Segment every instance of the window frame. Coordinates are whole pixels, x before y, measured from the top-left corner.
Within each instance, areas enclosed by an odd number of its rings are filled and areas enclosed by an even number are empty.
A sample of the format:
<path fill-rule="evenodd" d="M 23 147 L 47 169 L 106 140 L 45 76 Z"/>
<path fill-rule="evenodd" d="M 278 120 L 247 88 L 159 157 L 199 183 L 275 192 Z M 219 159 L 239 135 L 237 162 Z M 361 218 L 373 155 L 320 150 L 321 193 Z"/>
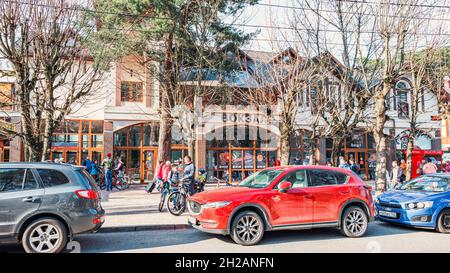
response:
<path fill-rule="evenodd" d="M 31 191 L 41 189 L 43 188 L 42 184 L 40 180 L 36 175 L 36 174 L 33 168 L 19 167 L 7 167 L 5 168 L 0 168 L 0 169 L 19 170 L 23 170 L 22 185 L 21 189 L 20 190 L 8 191 L 0 191 L 0 195 L 2 193 L 16 193 L 20 192 Z M 26 176 L 28 171 L 32 173 L 33 178 L 36 183 L 37 187 L 33 189 L 25 189 L 24 187 L 26 179 Z"/>
<path fill-rule="evenodd" d="M 42 188 L 52 188 L 64 186 L 72 183 L 71 179 L 66 175 L 63 171 L 54 169 L 46 168 L 35 168 L 36 173 L 39 178 Z M 60 173 L 66 178 L 68 182 L 56 185 L 50 186 L 46 186 L 44 180 L 39 172 L 39 170 L 51 171 L 55 171 Z"/>
<path fill-rule="evenodd" d="M 143 87 L 143 82 L 135 81 L 121 81 L 120 84 L 120 98 L 121 102 L 143 102 L 144 95 L 143 92 L 144 92 Z M 123 92 L 123 86 L 124 84 L 128 84 L 128 89 L 127 96 L 125 99 Z M 135 85 L 139 87 L 139 97 L 135 97 L 134 94 L 134 89 Z"/>
<path fill-rule="evenodd" d="M 287 172 L 281 177 L 277 183 L 273 188 L 274 189 L 278 190 L 279 188 L 279 184 L 283 182 L 287 182 L 284 180 L 290 175 L 296 172 L 301 171 L 305 172 L 306 184 L 306 186 L 304 187 L 299 188 L 295 187 L 296 188 L 292 187 L 295 184 L 291 181 L 287 181 L 292 183 L 291 189 L 305 189 L 311 187 L 309 181 L 308 169 L 303 168 L 299 169 L 291 170 Z"/>
<path fill-rule="evenodd" d="M 345 173 L 332 170 L 313 169 L 309 169 L 307 170 L 308 180 L 308 187 L 315 188 L 321 187 L 340 186 L 345 185 L 349 182 L 350 178 L 350 175 L 346 174 Z M 315 186 L 310 183 L 312 183 L 311 172 L 314 171 L 323 171 L 330 172 L 336 174 L 342 174 L 346 176 L 346 179 L 344 183 L 340 184 L 327 185 L 323 185 Z"/>

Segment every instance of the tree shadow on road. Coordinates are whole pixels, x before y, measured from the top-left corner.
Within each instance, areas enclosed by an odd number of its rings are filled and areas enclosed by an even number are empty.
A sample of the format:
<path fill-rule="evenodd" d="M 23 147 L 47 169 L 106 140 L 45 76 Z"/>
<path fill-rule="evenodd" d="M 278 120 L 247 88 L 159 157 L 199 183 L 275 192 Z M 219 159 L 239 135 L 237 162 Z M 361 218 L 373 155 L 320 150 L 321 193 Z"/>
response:
<path fill-rule="evenodd" d="M 326 240 L 326 241 L 347 239 L 337 228 L 318 228 L 316 229 L 290 230 L 265 232 L 264 237 L 258 245 L 272 245 L 286 243 L 305 241 L 321 241 Z M 414 233 L 432 231 L 428 230 L 422 230 L 404 226 L 391 225 L 387 223 L 375 222 L 369 224 L 369 228 L 366 235 L 361 238 L 374 238 L 384 236 L 407 234 Z M 218 237 L 225 243 L 234 243 L 230 237 Z"/>

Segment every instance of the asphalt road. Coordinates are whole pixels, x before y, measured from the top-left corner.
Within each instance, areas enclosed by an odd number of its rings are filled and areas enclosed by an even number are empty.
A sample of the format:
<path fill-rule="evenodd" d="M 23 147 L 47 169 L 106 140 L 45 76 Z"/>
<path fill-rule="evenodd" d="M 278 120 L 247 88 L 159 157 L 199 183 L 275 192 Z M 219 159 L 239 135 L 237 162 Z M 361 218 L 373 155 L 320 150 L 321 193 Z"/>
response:
<path fill-rule="evenodd" d="M 356 239 L 343 237 L 337 229 L 322 229 L 295 231 L 289 231 L 267 232 L 258 246 L 244 247 L 237 245 L 228 237 L 208 234 L 192 229 L 180 230 L 125 232 L 79 235 L 68 247 L 68 252 L 191 252 L 219 252 L 230 253 L 253 252 L 280 252 L 284 253 L 293 252 L 303 253 L 308 252 L 356 252 L 360 253 L 369 252 L 450 252 L 450 234 L 442 234 L 432 231 L 400 227 L 377 222 L 370 224 L 369 230 L 365 237 Z M 0 252 L 23 252 L 20 246 L 14 245 L 0 245 Z"/>

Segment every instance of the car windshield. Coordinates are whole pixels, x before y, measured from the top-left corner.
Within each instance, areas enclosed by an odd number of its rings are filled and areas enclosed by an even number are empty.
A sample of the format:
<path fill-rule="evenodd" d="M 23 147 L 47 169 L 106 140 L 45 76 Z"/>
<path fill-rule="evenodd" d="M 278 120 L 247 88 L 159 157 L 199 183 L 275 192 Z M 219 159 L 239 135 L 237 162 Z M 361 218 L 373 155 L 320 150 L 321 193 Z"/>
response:
<path fill-rule="evenodd" d="M 264 188 L 268 186 L 273 180 L 281 174 L 285 170 L 265 170 L 254 173 L 250 176 L 242 181 L 242 182 L 238 185 L 242 187 L 259 188 Z"/>
<path fill-rule="evenodd" d="M 424 176 L 412 180 L 403 185 L 398 189 L 403 190 L 413 191 L 436 192 L 443 192 L 448 190 L 449 189 L 449 185 L 450 179 L 441 177 L 425 176 Z"/>

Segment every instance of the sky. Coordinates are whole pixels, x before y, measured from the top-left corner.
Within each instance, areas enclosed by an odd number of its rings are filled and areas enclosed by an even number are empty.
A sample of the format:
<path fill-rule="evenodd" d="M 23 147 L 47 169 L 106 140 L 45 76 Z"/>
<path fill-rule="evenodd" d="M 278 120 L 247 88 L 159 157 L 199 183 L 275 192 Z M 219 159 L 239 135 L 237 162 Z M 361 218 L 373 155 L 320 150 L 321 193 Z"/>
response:
<path fill-rule="evenodd" d="M 254 40 L 243 48 L 248 49 L 266 51 L 279 51 L 290 46 L 294 48 L 299 46 L 298 39 L 299 35 L 286 28 L 291 28 L 296 24 L 299 28 L 305 25 L 301 23 L 293 24 L 296 13 L 298 20 L 315 19 L 314 13 L 309 11 L 306 19 L 302 16 L 298 16 L 302 10 L 291 7 L 300 7 L 305 4 L 305 0 L 260 0 L 259 5 L 247 7 L 235 22 L 237 24 L 252 25 L 250 26 L 238 26 L 246 32 L 251 32 L 260 31 Z M 422 18 L 429 18 L 423 20 L 420 33 L 434 33 L 439 32 L 439 42 L 443 44 L 449 45 L 449 39 L 450 35 L 444 35 L 450 32 L 450 0 L 423 0 L 418 2 L 422 5 L 437 5 L 441 8 L 420 7 L 423 13 Z M 337 31 L 323 32 L 322 39 L 328 42 L 328 49 L 338 55 L 342 48 L 342 41 Z M 419 36 L 418 44 L 423 45 L 429 44 L 431 39 L 430 35 Z M 337 30 L 323 20 L 322 21 L 322 28 L 329 30 Z M 328 18 L 333 18 L 333 13 L 321 12 Z M 365 33 L 367 44 L 369 44 L 371 33 Z M 371 25 L 367 24 L 367 32 L 371 32 Z M 392 2 L 405 2 L 405 0 L 389 0 Z M 366 0 L 370 2 L 376 2 L 381 0 Z M 302 34 L 303 38 L 307 34 L 303 30 Z M 326 6 L 321 8 L 325 10 L 330 10 Z M 331 0 L 324 0 L 325 4 Z M 316 0 L 308 0 L 312 2 Z M 439 25 L 440 30 L 437 29 Z"/>

